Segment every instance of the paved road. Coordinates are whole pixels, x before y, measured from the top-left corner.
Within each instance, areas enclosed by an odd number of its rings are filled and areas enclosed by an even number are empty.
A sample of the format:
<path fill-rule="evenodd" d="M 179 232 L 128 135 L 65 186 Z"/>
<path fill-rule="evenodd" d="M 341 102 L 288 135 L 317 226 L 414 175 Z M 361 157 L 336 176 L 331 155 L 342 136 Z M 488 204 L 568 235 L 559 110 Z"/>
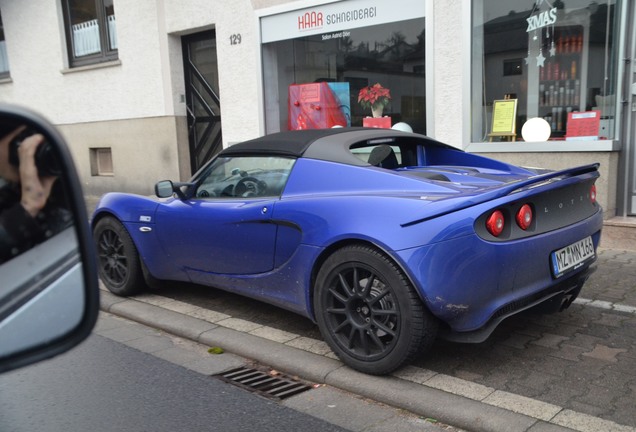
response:
<path fill-rule="evenodd" d="M 210 355 L 206 347 L 112 315 L 102 313 L 92 336 L 72 351 L 53 359 L 0 376 L 0 430 L 9 432 L 34 431 L 59 432 L 92 431 L 100 432 L 115 431 L 273 431 L 296 431 L 303 430 L 333 432 L 353 430 L 369 432 L 416 431 L 457 431 L 443 425 L 437 425 L 425 420 L 326 386 L 314 388 L 280 402 L 264 398 L 209 376 L 238 367 L 252 367 L 246 359 L 230 354 Z"/>
<path fill-rule="evenodd" d="M 208 430 L 251 431 L 255 430 L 277 432 L 281 430 L 297 431 L 306 428 L 319 431 L 346 431 L 341 428 L 252 394 L 218 380 L 203 375 L 97 335 L 93 336 L 75 350 L 53 360 L 4 375 L 0 379 L 0 430 L 14 432 L 27 431 L 67 432 L 80 431 L 204 431 Z"/>
<path fill-rule="evenodd" d="M 435 342 L 430 354 L 417 360 L 414 364 L 418 369 L 459 378 L 463 384 L 474 384 L 476 390 L 486 393 L 499 390 L 550 404 L 636 429 L 636 253 L 612 250 L 600 250 L 598 269 L 583 290 L 580 300 L 563 313 L 551 315 L 538 315 L 526 314 L 506 320 L 485 343 L 473 345 L 456 344 L 442 341 Z M 196 286 L 172 285 L 153 292 L 161 296 L 176 300 L 175 305 L 193 305 L 189 315 L 238 319 L 242 324 L 251 323 L 298 335 L 309 340 L 321 340 L 317 327 L 308 320 L 274 307 L 220 291 Z M 314 352 L 324 349 L 319 343 Z"/>

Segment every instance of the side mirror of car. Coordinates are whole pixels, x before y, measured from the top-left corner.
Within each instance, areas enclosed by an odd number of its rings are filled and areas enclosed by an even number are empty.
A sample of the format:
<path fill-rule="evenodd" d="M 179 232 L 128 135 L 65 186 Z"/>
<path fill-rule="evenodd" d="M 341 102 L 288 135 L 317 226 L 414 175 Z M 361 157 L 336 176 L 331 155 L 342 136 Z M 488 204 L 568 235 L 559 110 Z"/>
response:
<path fill-rule="evenodd" d="M 155 186 L 155 194 L 160 198 L 168 198 L 172 196 L 174 192 L 173 182 L 169 180 L 164 180 L 156 183 Z"/>
<path fill-rule="evenodd" d="M 184 187 L 189 188 L 195 185 L 194 183 L 180 182 L 173 182 L 169 180 L 163 180 L 155 183 L 155 194 L 160 198 L 170 198 L 175 192 L 181 200 L 185 200 L 187 197 L 181 188 Z"/>
<path fill-rule="evenodd" d="M 6 371 L 30 364 L 64 352 L 81 342 L 89 335 L 96 321 L 99 308 L 99 296 L 95 255 L 82 189 L 69 151 L 63 138 L 52 125 L 38 115 L 23 108 L 0 103 L 0 372 Z M 38 144 L 33 159 L 37 174 L 32 177 L 51 187 L 47 192 L 45 205 L 34 214 L 26 211 L 22 183 L 26 173 L 19 168 L 27 158 L 25 142 L 29 134 L 38 136 Z M 21 145 L 24 147 L 18 159 L 14 154 Z M 17 138 L 17 130 L 29 132 Z"/>

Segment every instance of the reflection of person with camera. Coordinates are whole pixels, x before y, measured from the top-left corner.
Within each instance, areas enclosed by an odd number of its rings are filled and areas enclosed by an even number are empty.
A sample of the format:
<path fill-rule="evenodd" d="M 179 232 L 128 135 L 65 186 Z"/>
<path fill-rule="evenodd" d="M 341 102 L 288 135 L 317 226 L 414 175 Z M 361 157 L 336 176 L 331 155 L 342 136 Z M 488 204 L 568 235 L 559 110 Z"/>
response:
<path fill-rule="evenodd" d="M 51 204 L 49 200 L 57 177 L 36 166 L 36 153 L 42 153 L 46 144 L 41 134 L 26 134 L 23 126 L 0 136 L 0 263 L 8 260 L 48 238 L 70 224 L 71 217 L 69 212 Z"/>

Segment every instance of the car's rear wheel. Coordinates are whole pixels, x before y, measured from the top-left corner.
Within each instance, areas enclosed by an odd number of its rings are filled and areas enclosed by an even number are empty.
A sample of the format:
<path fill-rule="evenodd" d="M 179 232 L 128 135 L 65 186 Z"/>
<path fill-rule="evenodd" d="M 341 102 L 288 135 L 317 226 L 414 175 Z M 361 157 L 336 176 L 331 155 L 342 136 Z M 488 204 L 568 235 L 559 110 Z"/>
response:
<path fill-rule="evenodd" d="M 389 373 L 398 368 L 430 345 L 436 336 L 438 325 L 437 321 L 424 306 L 406 277 L 393 261 L 377 250 L 363 245 L 355 245 L 342 248 L 334 253 L 324 262 L 317 275 L 314 293 L 314 305 L 317 321 L 322 335 L 331 348 L 345 364 L 362 372 L 379 375 Z"/>
<path fill-rule="evenodd" d="M 128 296 L 136 294 L 143 290 L 145 285 L 138 252 L 129 234 L 123 225 L 113 217 L 103 217 L 95 226 L 93 233 L 95 243 L 97 248 L 98 268 L 100 277 L 108 289 L 115 294 L 121 296 Z"/>

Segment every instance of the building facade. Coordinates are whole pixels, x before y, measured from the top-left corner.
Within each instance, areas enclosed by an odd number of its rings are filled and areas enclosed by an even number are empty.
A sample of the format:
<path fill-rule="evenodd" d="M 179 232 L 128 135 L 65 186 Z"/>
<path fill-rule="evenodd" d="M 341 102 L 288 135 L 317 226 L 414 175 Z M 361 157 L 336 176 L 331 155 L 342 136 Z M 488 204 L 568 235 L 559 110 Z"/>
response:
<path fill-rule="evenodd" d="M 285 129 L 304 127 L 309 120 L 320 126 L 362 126 L 371 112 L 358 102 L 359 90 L 378 83 L 392 94 L 383 114 L 391 123 L 406 122 L 415 130 L 462 149 L 522 165 L 557 169 L 599 161 L 602 167 L 597 191 L 607 219 L 619 216 L 629 220 L 636 215 L 635 143 L 636 79 L 633 64 L 636 35 L 634 4 L 625 0 L 212 0 L 138 0 L 132 3 L 115 0 L 0 0 L 0 101 L 25 105 L 47 116 L 66 136 L 89 198 L 114 190 L 150 195 L 157 179 L 187 180 L 211 155 L 236 142 Z M 542 118 L 551 130 L 549 138 L 522 139 L 522 128 L 531 118 Z M 320 109 L 326 93 L 334 95 L 337 109 Z"/>

